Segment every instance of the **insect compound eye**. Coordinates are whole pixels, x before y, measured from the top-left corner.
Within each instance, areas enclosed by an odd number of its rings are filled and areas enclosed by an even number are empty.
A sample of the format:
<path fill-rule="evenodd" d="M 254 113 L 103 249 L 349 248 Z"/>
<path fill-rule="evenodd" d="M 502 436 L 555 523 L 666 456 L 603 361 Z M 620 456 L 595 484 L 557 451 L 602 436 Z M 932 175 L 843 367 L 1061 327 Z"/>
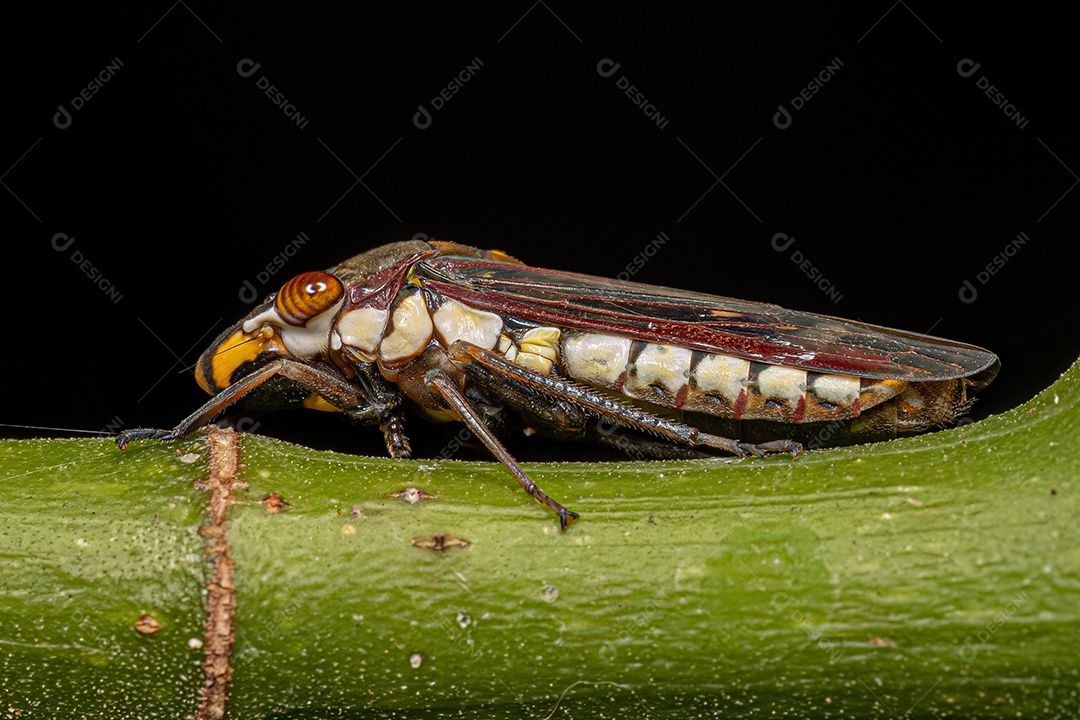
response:
<path fill-rule="evenodd" d="M 335 306 L 344 294 L 344 288 L 340 280 L 331 274 L 319 271 L 311 271 L 295 276 L 284 285 L 278 293 L 274 301 L 276 309 L 283 320 L 290 325 L 301 327 L 311 320 Z"/>

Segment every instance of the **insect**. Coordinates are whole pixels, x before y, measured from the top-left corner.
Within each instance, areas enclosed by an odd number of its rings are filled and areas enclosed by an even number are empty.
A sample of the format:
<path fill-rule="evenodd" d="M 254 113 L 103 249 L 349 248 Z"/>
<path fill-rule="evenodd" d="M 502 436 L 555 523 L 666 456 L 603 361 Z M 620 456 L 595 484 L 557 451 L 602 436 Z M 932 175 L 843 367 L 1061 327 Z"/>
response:
<path fill-rule="evenodd" d="M 989 384 L 1000 366 L 996 355 L 972 345 L 754 302 L 528 266 L 506 254 L 442 241 L 407 241 L 380 246 L 324 271 L 305 272 L 292 278 L 241 321 L 224 331 L 198 359 L 195 379 L 212 398 L 171 430 L 133 429 L 115 438 L 121 448 L 137 438 L 183 438 L 239 401 L 265 409 L 301 407 L 342 413 L 355 422 L 380 427 L 390 457 L 411 456 L 405 425 L 406 410 L 434 422 L 461 421 L 537 501 L 556 512 L 563 528 L 579 516 L 545 494 L 529 477 L 499 439 L 521 431 L 557 438 L 593 440 L 651 458 L 699 457 L 720 451 L 742 457 L 803 450 L 797 439 L 828 428 L 830 445 L 927 431 L 955 422 L 970 406 L 969 396 Z M 717 433 L 733 428 L 737 441 Z"/>

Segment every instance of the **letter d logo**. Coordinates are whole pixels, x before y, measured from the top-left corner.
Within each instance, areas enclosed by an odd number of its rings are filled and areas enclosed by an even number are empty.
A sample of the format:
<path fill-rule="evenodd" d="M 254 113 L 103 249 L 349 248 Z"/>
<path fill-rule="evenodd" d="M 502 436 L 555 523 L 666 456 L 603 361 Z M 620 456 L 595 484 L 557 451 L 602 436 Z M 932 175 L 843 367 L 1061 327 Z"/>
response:
<path fill-rule="evenodd" d="M 261 66 L 261 64 L 255 62 L 249 58 L 242 58 L 237 65 L 237 71 L 240 76 L 246 78 L 252 76 Z"/>
<path fill-rule="evenodd" d="M 59 129 L 63 130 L 69 128 L 72 122 L 72 117 L 63 104 L 59 104 L 57 112 L 54 115 L 53 120 L 53 124 Z"/>
<path fill-rule="evenodd" d="M 963 58 L 958 63 L 956 68 L 959 75 L 965 78 L 972 76 L 981 66 L 980 64 L 975 62 L 969 58 Z"/>
<path fill-rule="evenodd" d="M 966 304 L 971 304 L 976 300 L 978 293 L 975 287 L 969 280 L 965 279 L 958 293 L 959 299 Z"/>
<path fill-rule="evenodd" d="M 54 235 L 51 241 L 52 247 L 58 252 L 64 252 L 75 242 L 75 238 L 61 232 Z"/>
<path fill-rule="evenodd" d="M 249 280 L 245 279 L 243 284 L 238 293 L 239 300 L 244 303 L 251 303 L 258 299 L 258 293 L 255 287 Z"/>
<path fill-rule="evenodd" d="M 781 232 L 774 235 L 771 241 L 772 247 L 778 252 L 785 252 L 795 242 L 795 238 Z"/>
<path fill-rule="evenodd" d="M 416 127 L 421 130 L 426 129 L 432 124 L 432 116 L 422 104 L 418 106 L 418 111 L 414 115 L 413 122 Z"/>
<path fill-rule="evenodd" d="M 792 122 L 792 117 L 782 104 L 778 106 L 778 111 L 774 114 L 773 123 L 779 129 L 783 130 L 789 128 Z"/>
<path fill-rule="evenodd" d="M 597 65 L 597 72 L 602 77 L 610 77 L 619 69 L 621 65 L 608 58 L 602 58 Z"/>

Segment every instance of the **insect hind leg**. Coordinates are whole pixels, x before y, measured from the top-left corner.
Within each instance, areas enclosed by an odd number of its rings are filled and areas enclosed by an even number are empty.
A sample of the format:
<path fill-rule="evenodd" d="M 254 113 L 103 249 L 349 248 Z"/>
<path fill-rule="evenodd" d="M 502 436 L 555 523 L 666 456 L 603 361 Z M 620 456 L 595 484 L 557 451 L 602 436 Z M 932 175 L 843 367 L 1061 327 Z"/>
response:
<path fill-rule="evenodd" d="M 704 450 L 677 444 L 651 437 L 601 421 L 592 423 L 584 437 L 588 441 L 620 451 L 633 460 L 672 460 L 705 459 L 713 455 Z"/>
<path fill-rule="evenodd" d="M 803 449 L 799 443 L 789 440 L 779 440 L 758 444 L 746 443 L 710 434 L 697 428 L 653 414 L 584 385 L 553 375 L 543 375 L 510 361 L 498 354 L 462 341 L 457 341 L 450 347 L 449 356 L 451 362 L 486 390 L 520 410 L 528 410 L 528 405 L 522 403 L 521 398 L 547 397 L 576 408 L 616 427 L 629 428 L 678 445 L 718 449 L 740 457 L 755 456 L 762 457 L 771 453 L 788 453 L 796 457 Z"/>
<path fill-rule="evenodd" d="M 538 502 L 550 508 L 558 514 L 561 528 L 564 529 L 579 516 L 548 496 L 538 487 L 485 424 L 468 399 L 444 370 L 440 368 L 434 368 L 427 371 L 424 377 L 424 383 L 433 396 L 440 398 L 451 412 L 453 412 L 502 464 L 508 469 L 527 492 Z"/>

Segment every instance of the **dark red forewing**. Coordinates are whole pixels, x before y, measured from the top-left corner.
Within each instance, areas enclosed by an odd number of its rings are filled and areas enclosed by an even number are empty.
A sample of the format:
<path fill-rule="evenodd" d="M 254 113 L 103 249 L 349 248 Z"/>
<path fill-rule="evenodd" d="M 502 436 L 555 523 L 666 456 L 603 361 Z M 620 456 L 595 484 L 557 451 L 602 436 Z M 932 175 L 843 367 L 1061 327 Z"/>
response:
<path fill-rule="evenodd" d="M 423 260 L 416 267 L 426 287 L 471 306 L 537 324 L 617 335 L 821 372 L 849 374 L 873 379 L 940 380 L 966 377 L 997 368 L 998 357 L 982 348 L 939 338 L 816 314 L 788 310 L 774 305 L 560 271 L 454 256 L 439 256 Z"/>

